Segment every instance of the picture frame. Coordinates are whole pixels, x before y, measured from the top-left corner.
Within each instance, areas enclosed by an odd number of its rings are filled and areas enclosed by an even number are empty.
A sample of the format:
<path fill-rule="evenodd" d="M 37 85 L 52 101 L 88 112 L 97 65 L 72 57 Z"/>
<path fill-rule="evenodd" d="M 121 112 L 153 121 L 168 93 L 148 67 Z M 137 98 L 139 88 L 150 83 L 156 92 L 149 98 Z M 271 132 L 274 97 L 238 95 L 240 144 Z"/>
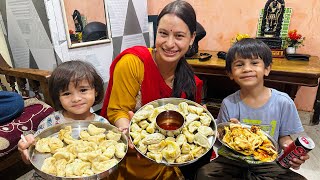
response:
<path fill-rule="evenodd" d="M 73 48 L 82 47 L 99 44 L 111 42 L 110 22 L 109 21 L 107 8 L 105 6 L 106 0 L 83 0 L 80 2 L 77 0 L 60 0 L 61 7 L 64 23 L 67 42 L 69 48 Z"/>

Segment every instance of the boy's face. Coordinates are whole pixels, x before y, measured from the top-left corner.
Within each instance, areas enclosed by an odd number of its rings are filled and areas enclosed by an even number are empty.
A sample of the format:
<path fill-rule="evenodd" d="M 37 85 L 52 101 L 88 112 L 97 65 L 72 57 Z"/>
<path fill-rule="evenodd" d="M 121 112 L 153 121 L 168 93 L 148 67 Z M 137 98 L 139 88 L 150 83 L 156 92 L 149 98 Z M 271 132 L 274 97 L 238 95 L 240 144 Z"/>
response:
<path fill-rule="evenodd" d="M 228 73 L 230 79 L 235 81 L 241 88 L 246 87 L 255 87 L 261 85 L 263 86 L 264 78 L 264 76 L 268 76 L 270 72 L 271 68 L 271 65 L 267 67 L 265 67 L 263 60 L 259 58 L 257 59 L 247 59 L 237 58 L 232 62 L 231 67 L 231 73 Z"/>
<path fill-rule="evenodd" d="M 83 119 L 87 117 L 85 116 L 91 115 L 90 110 L 95 101 L 96 92 L 94 88 L 91 87 L 87 80 L 83 80 L 80 82 L 78 82 L 77 87 L 76 87 L 74 82 L 70 82 L 70 83 L 67 90 L 65 91 L 61 91 L 60 94 L 59 99 L 61 103 L 62 106 L 66 112 L 65 113 L 70 117 L 77 117 L 81 116 Z"/>

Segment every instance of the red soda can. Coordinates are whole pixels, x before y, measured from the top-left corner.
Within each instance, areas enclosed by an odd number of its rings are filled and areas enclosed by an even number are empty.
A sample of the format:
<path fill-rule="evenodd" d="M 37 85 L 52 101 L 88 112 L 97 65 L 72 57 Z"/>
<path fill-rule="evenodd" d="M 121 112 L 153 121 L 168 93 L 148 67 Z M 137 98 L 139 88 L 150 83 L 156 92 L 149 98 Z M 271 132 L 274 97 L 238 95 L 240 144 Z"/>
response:
<path fill-rule="evenodd" d="M 300 159 L 299 158 L 302 156 L 306 154 L 310 151 L 315 147 L 315 144 L 312 139 L 306 136 L 299 136 L 295 141 L 290 144 L 287 148 L 282 151 L 277 160 L 278 164 L 285 168 L 290 168 L 291 166 L 289 162 L 291 160 L 294 158 Z"/>

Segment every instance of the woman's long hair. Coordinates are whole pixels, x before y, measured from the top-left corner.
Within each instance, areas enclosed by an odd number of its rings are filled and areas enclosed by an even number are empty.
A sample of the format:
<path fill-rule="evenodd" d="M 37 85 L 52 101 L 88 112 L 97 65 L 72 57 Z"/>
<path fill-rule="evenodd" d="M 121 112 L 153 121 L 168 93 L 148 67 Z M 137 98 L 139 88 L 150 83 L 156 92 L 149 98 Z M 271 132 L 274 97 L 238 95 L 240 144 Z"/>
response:
<path fill-rule="evenodd" d="M 182 92 L 186 93 L 186 98 L 193 101 L 197 98 L 195 97 L 196 93 L 196 85 L 194 77 L 194 73 L 191 67 L 187 62 L 185 57 L 183 57 L 179 60 L 175 73 L 175 77 L 173 85 L 173 91 L 172 96 L 175 97 L 181 97 Z M 175 1 L 171 3 L 170 3 L 164 7 L 164 8 L 160 13 L 157 20 L 158 23 L 163 16 L 167 14 L 173 14 L 175 15 L 185 22 L 189 29 L 191 35 L 193 35 L 196 30 L 196 15 L 194 10 L 192 6 L 188 3 L 184 1 Z"/>

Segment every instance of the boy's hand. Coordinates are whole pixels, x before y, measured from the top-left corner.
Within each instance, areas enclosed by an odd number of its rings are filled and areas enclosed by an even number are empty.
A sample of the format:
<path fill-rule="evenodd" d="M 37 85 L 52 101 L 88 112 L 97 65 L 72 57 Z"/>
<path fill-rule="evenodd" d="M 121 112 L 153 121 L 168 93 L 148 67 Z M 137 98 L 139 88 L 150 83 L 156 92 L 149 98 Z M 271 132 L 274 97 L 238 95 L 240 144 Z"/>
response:
<path fill-rule="evenodd" d="M 301 156 L 298 160 L 297 158 L 293 158 L 291 162 L 290 160 L 289 162 L 292 166 L 291 167 L 296 170 L 300 169 L 300 167 L 305 161 L 309 159 L 309 155 L 307 154 L 303 156 Z"/>
<path fill-rule="evenodd" d="M 34 136 L 33 134 L 29 134 L 25 136 L 25 140 L 21 139 L 19 140 L 18 145 L 18 150 L 20 151 L 22 159 L 26 164 L 30 164 L 30 159 L 28 158 L 30 158 L 28 153 L 28 149 L 35 141 Z"/>
<path fill-rule="evenodd" d="M 294 158 L 290 161 L 289 162 L 292 168 L 296 170 L 300 169 L 300 167 L 304 162 L 310 158 L 308 154 L 304 154 L 306 155 L 302 156 L 298 159 L 299 158 Z M 287 148 L 288 146 L 288 144 L 284 144 L 284 148 Z"/>
<path fill-rule="evenodd" d="M 238 119 L 234 118 L 230 118 L 229 122 L 234 123 L 240 123 L 240 121 Z"/>

